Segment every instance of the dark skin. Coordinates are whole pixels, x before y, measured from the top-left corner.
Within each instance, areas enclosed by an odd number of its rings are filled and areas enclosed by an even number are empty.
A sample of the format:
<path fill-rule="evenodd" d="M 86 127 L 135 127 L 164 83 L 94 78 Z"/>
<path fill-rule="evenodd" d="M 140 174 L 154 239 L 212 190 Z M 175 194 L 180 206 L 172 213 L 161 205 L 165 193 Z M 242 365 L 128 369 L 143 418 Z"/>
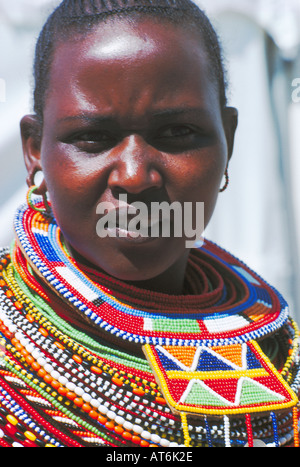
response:
<path fill-rule="evenodd" d="M 221 109 L 216 82 L 212 77 L 208 58 L 199 34 L 168 23 L 155 23 L 148 18 L 131 25 L 125 20 L 115 20 L 102 24 L 80 41 L 68 41 L 58 45 L 55 53 L 44 107 L 42 137 L 37 137 L 38 123 L 35 116 L 28 115 L 22 119 L 21 128 L 25 161 L 31 185 L 33 173 L 42 169 L 45 179 L 39 192 L 48 191 L 54 214 L 74 257 L 117 278 L 151 290 L 172 294 L 181 294 L 189 251 L 185 246 L 186 238 L 157 238 L 141 242 L 126 238 L 99 238 L 96 232 L 97 220 L 96 207 L 101 202 L 110 202 L 117 208 L 119 194 L 127 194 L 129 202 L 142 201 L 148 204 L 154 201 L 205 203 L 205 226 L 209 221 L 214 209 L 222 179 L 232 153 L 234 135 L 237 123 L 237 111 L 232 108 Z"/>

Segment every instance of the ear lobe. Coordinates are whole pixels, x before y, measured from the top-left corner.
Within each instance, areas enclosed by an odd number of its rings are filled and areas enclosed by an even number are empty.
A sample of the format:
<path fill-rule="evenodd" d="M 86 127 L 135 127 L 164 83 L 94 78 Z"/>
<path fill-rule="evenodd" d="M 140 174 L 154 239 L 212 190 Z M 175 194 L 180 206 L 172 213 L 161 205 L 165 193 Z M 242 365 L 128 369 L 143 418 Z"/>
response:
<path fill-rule="evenodd" d="M 22 142 L 24 160 L 28 175 L 26 180 L 29 187 L 34 185 L 34 177 L 37 172 L 42 170 L 40 158 L 41 136 L 41 126 L 36 116 L 32 115 L 27 115 L 21 119 L 20 125 Z"/>
<path fill-rule="evenodd" d="M 225 133 L 227 141 L 228 151 L 228 163 L 233 153 L 233 152 L 235 133 L 237 128 L 238 122 L 238 111 L 236 108 L 232 107 L 226 107 L 223 112 L 223 118 Z"/>

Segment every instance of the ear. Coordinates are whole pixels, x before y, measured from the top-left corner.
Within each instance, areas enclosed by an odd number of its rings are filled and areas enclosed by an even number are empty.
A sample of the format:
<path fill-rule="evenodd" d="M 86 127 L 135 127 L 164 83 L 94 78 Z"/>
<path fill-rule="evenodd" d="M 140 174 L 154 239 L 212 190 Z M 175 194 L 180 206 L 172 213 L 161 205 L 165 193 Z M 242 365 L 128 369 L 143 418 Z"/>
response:
<path fill-rule="evenodd" d="M 223 123 L 227 142 L 228 152 L 228 163 L 231 158 L 233 152 L 234 144 L 235 133 L 237 128 L 238 122 L 238 112 L 236 108 L 232 107 L 226 107 L 223 112 Z"/>
<path fill-rule="evenodd" d="M 27 115 L 22 118 L 20 125 L 21 133 L 23 152 L 24 160 L 28 175 L 26 180 L 28 187 L 34 186 L 34 178 L 37 172 L 42 172 L 41 159 L 41 145 L 42 131 L 41 124 L 38 119 L 35 115 Z M 43 194 L 47 191 L 44 180 L 36 190 L 36 194 Z"/>

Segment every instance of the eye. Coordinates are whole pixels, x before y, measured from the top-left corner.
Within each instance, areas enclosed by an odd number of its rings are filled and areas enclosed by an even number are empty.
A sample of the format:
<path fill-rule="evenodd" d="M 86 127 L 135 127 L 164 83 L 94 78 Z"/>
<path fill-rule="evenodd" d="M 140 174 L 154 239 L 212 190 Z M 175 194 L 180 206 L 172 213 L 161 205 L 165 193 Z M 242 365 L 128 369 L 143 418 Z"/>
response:
<path fill-rule="evenodd" d="M 65 140 L 64 143 L 71 144 L 81 151 L 89 153 L 98 153 L 103 151 L 109 148 L 114 146 L 116 142 L 116 138 L 108 132 L 100 131 L 86 131 L 74 134 Z"/>
<path fill-rule="evenodd" d="M 206 145 L 208 141 L 208 135 L 202 131 L 198 128 L 191 125 L 181 124 L 174 124 L 163 128 L 158 131 L 154 139 L 153 143 L 157 148 L 167 152 L 174 153 L 179 153 L 188 151 L 196 149 L 202 147 Z"/>
<path fill-rule="evenodd" d="M 195 133 L 195 131 L 191 128 L 187 126 L 181 125 L 177 125 L 165 129 L 161 131 L 160 136 L 162 138 L 169 138 L 184 137 L 189 136 Z"/>

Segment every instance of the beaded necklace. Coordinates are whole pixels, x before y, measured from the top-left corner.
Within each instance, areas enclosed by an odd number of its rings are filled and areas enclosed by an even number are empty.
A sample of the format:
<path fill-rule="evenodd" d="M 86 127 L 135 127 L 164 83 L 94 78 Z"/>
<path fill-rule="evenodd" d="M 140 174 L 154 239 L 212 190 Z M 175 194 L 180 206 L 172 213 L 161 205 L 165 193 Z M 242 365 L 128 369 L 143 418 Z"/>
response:
<path fill-rule="evenodd" d="M 289 316 L 287 304 L 277 292 L 230 254 L 209 242 L 192 255 L 188 274 L 190 278 L 187 290 L 199 289 L 191 279 L 197 275 L 201 284 L 201 294 L 171 297 L 139 290 L 78 265 L 65 250 L 61 233 L 54 219 L 23 205 L 17 212 L 15 222 L 17 241 L 10 254 L 3 250 L 0 269 L 0 370 L 0 445 L 103 446 L 233 446 L 254 445 L 257 437 L 269 445 L 299 444 L 298 431 L 297 396 L 300 386 L 298 328 Z M 101 343 L 97 335 L 97 327 L 101 331 L 99 335 L 111 335 L 118 339 L 133 342 L 143 347 L 147 360 Z M 274 355 L 285 354 L 284 360 L 277 369 L 262 349 L 271 345 L 275 341 L 281 348 Z"/>

